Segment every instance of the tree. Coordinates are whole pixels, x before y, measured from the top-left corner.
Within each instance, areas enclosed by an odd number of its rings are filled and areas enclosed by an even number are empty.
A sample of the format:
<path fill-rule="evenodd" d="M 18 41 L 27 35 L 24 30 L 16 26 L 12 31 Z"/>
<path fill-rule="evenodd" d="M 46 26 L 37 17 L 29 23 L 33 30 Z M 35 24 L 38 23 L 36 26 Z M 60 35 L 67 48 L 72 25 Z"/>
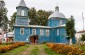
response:
<path fill-rule="evenodd" d="M 82 33 L 81 41 L 85 41 L 85 32 L 83 35 Z"/>
<path fill-rule="evenodd" d="M 75 37 L 75 32 L 76 32 L 74 27 L 75 25 L 73 16 L 71 16 L 70 19 L 67 19 L 66 26 L 66 32 L 70 39 L 70 43 L 68 44 L 72 45 L 72 38 Z"/>
<path fill-rule="evenodd" d="M 6 31 L 7 31 L 8 25 L 7 27 L 8 22 L 7 13 L 7 8 L 5 6 L 5 2 L 4 1 L 0 1 L 0 27 L 3 27 L 3 30 Z"/>
<path fill-rule="evenodd" d="M 13 26 L 15 23 L 16 15 L 17 13 L 16 12 L 12 14 L 14 15 L 11 16 L 10 26 L 12 32 L 14 30 Z"/>
<path fill-rule="evenodd" d="M 42 10 L 38 10 L 37 13 L 37 25 L 41 25 L 46 26 L 47 25 L 48 17 L 52 14 L 48 11 Z"/>
<path fill-rule="evenodd" d="M 30 19 L 31 20 L 30 25 L 41 25 L 46 26 L 47 25 L 47 21 L 50 14 L 51 16 L 52 12 L 52 11 L 39 10 L 37 12 L 36 10 L 33 6 L 33 8 L 29 9 L 28 15 Z"/>
<path fill-rule="evenodd" d="M 31 21 L 30 24 L 32 25 L 36 25 L 36 10 L 33 6 L 33 8 L 29 9 L 28 16 L 29 17 Z"/>

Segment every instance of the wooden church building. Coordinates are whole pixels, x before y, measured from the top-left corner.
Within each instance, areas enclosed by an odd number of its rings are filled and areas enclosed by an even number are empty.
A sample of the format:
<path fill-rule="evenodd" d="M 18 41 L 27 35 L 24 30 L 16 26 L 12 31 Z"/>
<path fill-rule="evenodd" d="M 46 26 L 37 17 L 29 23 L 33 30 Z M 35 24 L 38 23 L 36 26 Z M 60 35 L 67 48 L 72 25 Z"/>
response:
<path fill-rule="evenodd" d="M 55 9 L 57 10 L 52 14 L 49 16 L 48 21 L 48 26 L 44 26 L 34 25 L 29 25 L 29 19 L 28 12 L 28 8 L 25 3 L 24 0 L 21 0 L 19 5 L 16 7 L 17 11 L 17 14 L 14 27 L 14 41 L 17 42 L 22 42 L 37 43 L 49 42 L 58 43 L 68 43 L 69 41 L 67 38 L 65 28 L 64 29 L 66 21 L 66 16 L 65 18 L 64 14 L 63 14 L 59 12 L 59 8 L 57 5 Z M 73 43 L 75 41 L 73 37 Z"/>

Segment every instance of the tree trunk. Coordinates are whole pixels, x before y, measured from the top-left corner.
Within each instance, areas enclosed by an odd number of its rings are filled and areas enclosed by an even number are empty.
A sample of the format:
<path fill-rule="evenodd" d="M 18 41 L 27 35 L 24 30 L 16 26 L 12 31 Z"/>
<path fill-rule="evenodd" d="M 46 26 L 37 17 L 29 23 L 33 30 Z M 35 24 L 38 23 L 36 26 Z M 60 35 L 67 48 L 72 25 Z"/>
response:
<path fill-rule="evenodd" d="M 70 41 L 69 45 L 72 45 L 72 38 L 70 38 Z"/>

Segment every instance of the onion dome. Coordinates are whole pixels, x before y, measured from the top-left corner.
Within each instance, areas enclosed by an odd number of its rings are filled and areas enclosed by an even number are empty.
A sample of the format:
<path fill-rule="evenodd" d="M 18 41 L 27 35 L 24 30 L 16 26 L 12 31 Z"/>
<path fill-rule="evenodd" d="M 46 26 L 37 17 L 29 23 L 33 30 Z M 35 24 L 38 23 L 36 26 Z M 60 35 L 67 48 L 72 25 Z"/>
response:
<path fill-rule="evenodd" d="M 59 7 L 57 5 L 55 8 L 55 12 L 54 13 L 50 15 L 48 19 L 53 18 L 65 18 L 64 14 L 60 13 L 59 11 Z"/>

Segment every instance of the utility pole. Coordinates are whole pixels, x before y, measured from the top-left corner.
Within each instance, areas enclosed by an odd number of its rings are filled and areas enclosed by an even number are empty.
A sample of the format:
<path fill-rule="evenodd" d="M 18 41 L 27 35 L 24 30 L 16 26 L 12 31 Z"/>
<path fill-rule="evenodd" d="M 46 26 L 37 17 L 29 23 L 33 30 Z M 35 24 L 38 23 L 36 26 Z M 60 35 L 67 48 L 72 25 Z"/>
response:
<path fill-rule="evenodd" d="M 84 30 L 84 18 L 83 13 L 82 11 L 82 15 L 83 23 L 83 32 Z"/>

